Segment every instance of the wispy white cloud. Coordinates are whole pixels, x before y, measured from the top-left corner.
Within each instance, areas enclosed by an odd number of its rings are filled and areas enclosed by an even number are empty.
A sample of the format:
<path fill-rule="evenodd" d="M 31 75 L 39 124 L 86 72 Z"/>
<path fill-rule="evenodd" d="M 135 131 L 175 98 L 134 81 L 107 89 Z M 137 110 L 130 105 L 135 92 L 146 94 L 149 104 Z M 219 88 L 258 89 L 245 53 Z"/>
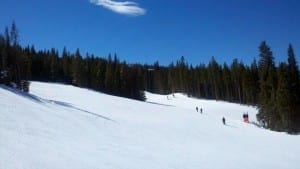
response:
<path fill-rule="evenodd" d="M 111 0 L 90 0 L 90 2 L 96 5 L 102 6 L 115 12 L 121 14 L 136 16 L 143 15 L 146 13 L 146 10 L 138 6 L 138 4 L 134 2 L 130 1 L 119 2 Z"/>

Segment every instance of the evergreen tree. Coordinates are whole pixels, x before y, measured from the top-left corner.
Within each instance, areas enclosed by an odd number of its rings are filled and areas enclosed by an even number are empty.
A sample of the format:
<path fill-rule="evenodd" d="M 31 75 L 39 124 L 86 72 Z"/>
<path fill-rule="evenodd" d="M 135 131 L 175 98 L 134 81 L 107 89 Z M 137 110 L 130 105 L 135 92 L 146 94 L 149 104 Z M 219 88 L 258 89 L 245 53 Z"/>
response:
<path fill-rule="evenodd" d="M 105 88 L 108 93 L 112 93 L 113 91 L 113 75 L 114 69 L 112 60 L 111 55 L 112 54 L 109 54 L 107 63 L 106 65 L 105 78 L 104 85 L 105 83 Z"/>
<path fill-rule="evenodd" d="M 224 100 L 232 101 L 234 100 L 233 97 L 233 93 L 232 88 L 233 90 L 233 85 L 232 81 L 233 82 L 230 69 L 229 68 L 227 64 L 225 62 L 223 66 L 223 72 L 222 70 L 223 76 L 222 74 L 223 80 L 222 80 L 224 83 L 224 90 L 223 88 L 225 94 L 224 96 Z"/>
<path fill-rule="evenodd" d="M 243 69 L 243 65 L 242 63 L 238 63 L 238 60 L 236 59 L 234 59 L 231 66 L 231 76 L 233 84 L 234 89 L 233 91 L 234 101 L 236 101 L 240 103 L 243 103 L 242 88 L 242 84 Z"/>
<path fill-rule="evenodd" d="M 200 73 L 198 73 L 200 77 L 199 76 L 200 86 L 200 97 L 207 98 L 211 98 L 209 92 L 209 87 L 210 87 L 208 79 L 210 78 L 208 78 L 209 74 L 208 76 L 208 71 L 207 67 L 203 64 L 200 64 L 198 68 L 197 68 L 199 72 Z"/>
<path fill-rule="evenodd" d="M 291 109 L 289 113 L 290 113 L 291 124 L 289 128 L 290 133 L 291 132 L 300 131 L 300 92 L 299 73 L 299 69 L 294 52 L 292 45 L 290 44 L 288 48 L 288 77 L 287 81 L 289 85 L 288 87 L 289 91 L 290 100 L 289 105 L 290 109 Z"/>
<path fill-rule="evenodd" d="M 24 57 L 26 53 L 27 52 L 23 52 L 21 47 L 19 44 L 19 36 L 17 28 L 15 22 L 13 22 L 10 30 L 7 26 L 5 29 L 4 36 L 0 34 L 0 54 L 1 58 L 0 71 L 0 82 L 5 84 L 8 85 L 27 91 L 29 90 L 29 86 L 28 79 L 30 75 L 29 74 L 28 69 L 30 69 L 30 65 L 29 67 L 30 62 L 27 57 Z"/>
<path fill-rule="evenodd" d="M 274 130 L 278 130 L 280 124 L 278 124 L 279 115 L 277 110 L 276 109 L 276 83 L 277 85 L 276 76 L 276 72 L 274 60 L 272 53 L 269 46 L 267 45 L 265 41 L 263 41 L 259 47 L 260 53 L 259 58 L 260 56 L 259 65 L 259 82 L 260 86 L 259 101 L 258 105 L 259 109 L 259 112 L 257 116 L 259 121 L 266 127 Z"/>
<path fill-rule="evenodd" d="M 78 85 L 81 86 L 82 82 L 82 59 L 79 49 L 77 49 L 75 55 L 72 59 L 72 82 L 74 85 Z"/>
<path fill-rule="evenodd" d="M 222 80 L 222 77 L 219 64 L 216 61 L 214 57 L 212 57 L 211 60 L 208 65 L 209 76 L 209 80 L 211 88 L 211 97 L 217 100 L 220 100 L 221 93 L 221 89 L 220 85 Z"/>
<path fill-rule="evenodd" d="M 7 72 L 8 74 L 7 65 L 7 53 L 6 48 L 7 48 L 4 36 L 3 37 L 0 33 L 0 60 L 1 58 L 0 63 L 1 61 L 0 66 L 0 83 L 6 83 L 7 81 Z"/>
<path fill-rule="evenodd" d="M 14 21 L 13 22 L 11 26 L 10 37 L 10 39 L 9 37 L 11 44 L 11 46 L 18 46 L 19 36 L 18 32 L 17 27 Z"/>
<path fill-rule="evenodd" d="M 174 63 L 172 62 L 168 67 L 167 69 L 168 73 L 168 78 L 167 76 L 168 82 L 168 87 L 169 91 L 168 92 L 174 93 L 175 89 L 175 72 Z"/>
<path fill-rule="evenodd" d="M 59 73 L 58 75 L 59 71 L 59 58 L 58 58 L 59 56 L 58 51 L 53 48 L 52 47 L 50 54 L 50 79 L 53 81 L 57 81 L 58 79 Z"/>
<path fill-rule="evenodd" d="M 118 60 L 116 53 L 114 56 L 113 65 L 114 69 L 112 73 L 113 73 L 113 91 L 114 91 L 113 93 L 118 95 L 119 93 L 120 95 L 121 90 L 120 92 L 121 87 L 120 76 L 120 67 L 119 58 Z"/>
<path fill-rule="evenodd" d="M 288 68 L 287 64 L 283 63 L 281 63 L 279 67 L 278 74 L 278 81 L 277 98 L 277 102 L 276 107 L 278 110 L 280 118 L 279 119 L 280 126 L 280 130 L 284 131 L 288 131 L 289 127 L 290 129 L 291 127 L 292 118 L 291 120 L 292 115 L 291 112 L 292 114 L 291 104 L 292 100 L 289 82 L 289 75 Z"/>
<path fill-rule="evenodd" d="M 66 83 L 71 83 L 71 75 L 70 77 L 71 71 L 70 69 L 71 65 L 71 59 L 70 55 L 67 51 L 66 47 L 63 48 L 62 56 L 61 60 L 62 60 L 63 78 Z"/>
<path fill-rule="evenodd" d="M 16 87 L 21 88 L 21 77 L 20 58 L 20 48 L 18 42 L 18 37 L 19 37 L 17 28 L 15 22 L 13 22 L 11 26 L 10 32 L 8 40 L 10 42 L 9 46 L 8 57 L 8 65 L 10 81 L 13 85 L 16 85 Z"/>
<path fill-rule="evenodd" d="M 105 91 L 105 78 L 107 65 L 107 61 L 103 59 L 99 59 L 95 62 L 97 62 L 96 67 L 96 81 L 97 87 L 96 89 L 103 91 Z"/>
<path fill-rule="evenodd" d="M 31 70 L 32 60 L 30 54 L 30 50 L 28 46 L 24 51 L 21 52 L 21 63 L 20 67 L 21 71 L 21 79 L 22 77 L 21 85 L 21 89 L 26 92 L 29 92 L 29 81 L 31 78 Z"/>
<path fill-rule="evenodd" d="M 249 100 L 247 102 L 248 104 L 252 104 L 255 105 L 258 101 L 259 86 L 259 82 L 258 67 L 255 59 L 251 65 L 250 69 L 250 73 L 248 75 L 248 82 L 249 80 L 247 91 L 248 89 L 249 95 Z"/>

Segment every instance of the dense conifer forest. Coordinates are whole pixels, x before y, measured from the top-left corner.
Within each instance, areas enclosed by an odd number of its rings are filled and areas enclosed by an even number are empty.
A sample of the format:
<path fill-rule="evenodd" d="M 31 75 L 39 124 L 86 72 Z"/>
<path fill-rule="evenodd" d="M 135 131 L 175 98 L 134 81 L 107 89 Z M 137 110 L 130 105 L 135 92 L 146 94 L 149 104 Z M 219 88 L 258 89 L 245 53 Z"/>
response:
<path fill-rule="evenodd" d="M 59 82 L 87 88 L 114 95 L 141 100 L 145 100 L 144 91 L 162 94 L 167 94 L 177 92 L 181 92 L 193 97 L 220 100 L 243 104 L 253 105 L 259 107 L 259 113 L 257 117 L 261 125 L 272 130 L 294 133 L 300 131 L 300 86 L 299 69 L 293 49 L 292 45 L 288 45 L 287 56 L 287 61 L 276 64 L 271 49 L 265 41 L 259 44 L 258 52 L 259 60 L 254 60 L 250 65 L 246 65 L 242 62 L 236 59 L 229 63 L 219 64 L 213 56 L 207 66 L 206 64 L 193 65 L 189 65 L 183 56 L 178 61 L 174 62 L 167 66 L 161 66 L 158 61 L 153 64 L 131 64 L 119 60 L 116 54 L 110 54 L 106 57 L 95 56 L 92 54 L 82 54 L 78 48 L 74 54 L 65 48 L 60 55 L 58 49 L 40 50 L 36 50 L 34 46 L 23 47 L 19 45 L 19 35 L 15 22 L 9 27 L 5 28 L 4 33 L 0 34 L 0 83 L 8 85 L 17 88 L 26 92 L 30 90 L 29 80 L 34 80 L 52 82 Z"/>

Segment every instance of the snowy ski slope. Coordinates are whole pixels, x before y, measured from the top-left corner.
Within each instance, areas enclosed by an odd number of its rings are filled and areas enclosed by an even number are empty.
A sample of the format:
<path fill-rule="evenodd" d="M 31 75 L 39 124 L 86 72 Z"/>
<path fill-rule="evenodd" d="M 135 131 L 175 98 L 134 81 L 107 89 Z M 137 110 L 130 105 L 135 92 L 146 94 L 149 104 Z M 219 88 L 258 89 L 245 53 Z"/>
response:
<path fill-rule="evenodd" d="M 30 94 L 25 94 L 0 85 L 0 169 L 219 169 L 223 168 L 230 169 L 299 169 L 300 136 L 294 136 L 283 133 L 275 132 L 259 128 L 253 125 L 242 122 L 242 112 L 249 112 L 250 121 L 255 121 L 255 115 L 258 111 L 253 107 L 245 106 L 218 101 L 201 100 L 187 97 L 176 92 L 175 97 L 171 95 L 159 95 L 146 93 L 147 102 L 143 102 L 107 95 L 90 90 L 66 85 L 50 83 L 32 82 L 30 88 Z M 203 114 L 197 113 L 195 107 L 203 107 Z M 226 118 L 227 126 L 223 125 L 221 121 L 222 116 Z"/>

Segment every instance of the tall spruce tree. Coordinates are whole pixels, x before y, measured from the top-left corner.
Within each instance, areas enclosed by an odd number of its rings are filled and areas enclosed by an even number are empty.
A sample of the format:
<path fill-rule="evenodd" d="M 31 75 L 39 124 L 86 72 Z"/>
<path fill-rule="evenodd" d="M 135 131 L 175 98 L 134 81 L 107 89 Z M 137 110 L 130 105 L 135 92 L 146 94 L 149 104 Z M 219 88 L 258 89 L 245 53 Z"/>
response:
<path fill-rule="evenodd" d="M 114 79 L 113 81 L 114 65 L 112 59 L 111 54 L 109 54 L 108 59 L 106 66 L 105 76 L 105 80 L 104 82 L 106 91 L 109 93 L 113 93 L 113 86 L 114 82 L 113 84 Z"/>
<path fill-rule="evenodd" d="M 217 100 L 220 100 L 221 87 L 220 86 L 222 79 L 220 70 L 221 68 L 219 64 L 217 62 L 214 57 L 212 57 L 208 65 L 209 80 L 211 88 L 211 93 L 210 97 L 211 97 Z"/>
<path fill-rule="evenodd" d="M 277 100 L 276 109 L 278 110 L 280 119 L 279 117 L 278 121 L 281 123 L 280 130 L 283 131 L 289 131 L 290 127 L 291 129 L 292 119 L 291 120 L 292 115 L 291 112 L 292 114 L 291 104 L 292 100 L 289 81 L 289 76 L 288 67 L 286 63 L 280 63 L 278 70 L 278 82 L 277 97 L 276 102 Z"/>
<path fill-rule="evenodd" d="M 233 93 L 232 89 L 233 89 L 232 85 L 233 87 L 231 72 L 227 64 L 225 63 L 224 62 L 222 74 L 223 80 L 222 80 L 224 83 L 224 89 L 222 90 L 226 90 L 224 92 L 224 99 L 229 101 L 233 101 Z"/>
<path fill-rule="evenodd" d="M 0 34 L 0 83 L 5 83 L 6 79 L 7 69 L 7 58 L 6 45 L 4 36 Z"/>
<path fill-rule="evenodd" d="M 71 83 L 71 78 L 70 74 L 71 70 L 70 71 L 71 64 L 70 66 L 71 59 L 70 55 L 67 51 L 66 47 L 64 47 L 63 50 L 61 59 L 62 61 L 63 76 L 63 80 L 64 79 L 66 83 Z"/>
<path fill-rule="evenodd" d="M 250 99 L 248 103 L 255 105 L 256 105 L 258 101 L 259 87 L 259 74 L 257 63 L 255 59 L 254 60 L 252 64 L 251 63 L 250 72 L 250 77 L 251 75 L 249 85 Z"/>
<path fill-rule="evenodd" d="M 75 55 L 72 59 L 72 82 L 74 85 L 78 85 L 81 86 L 82 80 L 82 59 L 79 49 L 77 49 Z"/>
<path fill-rule="evenodd" d="M 292 45 L 290 44 L 288 48 L 288 78 L 289 90 L 289 94 L 291 99 L 289 105 L 291 109 L 290 115 L 291 113 L 291 125 L 289 129 L 290 132 L 300 131 L 300 92 L 299 73 L 299 69 L 294 52 Z"/>
<path fill-rule="evenodd" d="M 260 46 L 259 49 L 260 52 L 259 57 L 260 58 L 259 63 L 259 82 L 260 86 L 259 101 L 258 105 L 259 109 L 259 112 L 257 116 L 258 120 L 266 127 L 275 130 L 279 129 L 278 128 L 278 119 L 279 117 L 278 112 L 276 109 L 276 83 L 277 85 L 276 76 L 276 71 L 273 54 L 272 53 L 270 47 L 265 43 L 267 42 L 263 41 Z"/>
<path fill-rule="evenodd" d="M 234 91 L 233 90 L 234 96 L 234 101 L 241 103 L 243 102 L 242 93 L 242 84 L 241 86 L 242 80 L 242 71 L 243 67 L 242 63 L 239 63 L 237 59 L 234 59 L 231 65 L 231 76 L 233 81 Z"/>

